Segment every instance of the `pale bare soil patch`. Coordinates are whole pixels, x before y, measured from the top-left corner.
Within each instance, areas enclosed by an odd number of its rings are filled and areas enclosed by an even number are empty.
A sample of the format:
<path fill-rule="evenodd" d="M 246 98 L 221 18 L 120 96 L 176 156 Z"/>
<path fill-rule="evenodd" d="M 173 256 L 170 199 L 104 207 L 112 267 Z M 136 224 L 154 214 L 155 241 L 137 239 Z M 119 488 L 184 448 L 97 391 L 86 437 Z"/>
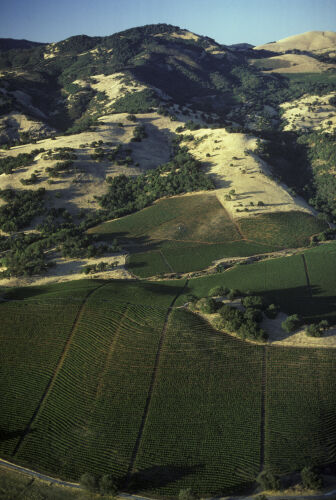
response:
<path fill-rule="evenodd" d="M 0 118 L 0 143 L 7 142 L 5 141 L 19 139 L 21 133 L 25 132 L 30 134 L 30 136 L 34 138 L 38 138 L 44 135 L 48 135 L 56 131 L 41 121 L 32 118 L 22 113 L 14 111 Z"/>
<path fill-rule="evenodd" d="M 14 147 L 7 151 L 0 151 L 0 158 L 11 156 L 15 157 L 20 153 L 30 153 L 33 149 L 44 148 L 46 151 L 61 147 L 69 147 L 74 149 L 77 155 L 72 173 L 60 178 L 51 179 L 52 183 L 48 183 L 49 178 L 45 168 L 53 166 L 60 160 L 43 160 L 44 153 L 39 154 L 31 166 L 19 168 L 9 175 L 0 174 L 0 189 L 12 188 L 17 189 L 36 189 L 43 186 L 47 191 L 47 205 L 50 206 L 67 208 L 71 213 L 75 213 L 81 208 L 98 209 L 99 205 L 94 196 L 101 196 L 107 192 L 106 178 L 122 174 L 129 175 L 138 175 L 168 161 L 170 157 L 171 149 L 170 142 L 171 134 L 181 123 L 172 121 L 168 118 L 154 113 L 137 115 L 137 122 L 130 122 L 127 118 L 127 113 L 107 115 L 100 119 L 101 124 L 94 130 L 66 136 L 58 136 L 55 140 L 49 139 L 40 140 L 35 144 L 30 144 Z M 134 165 L 128 167 L 106 160 L 99 162 L 92 160 L 91 155 L 95 150 L 89 146 L 92 142 L 101 140 L 111 142 L 115 145 L 122 144 L 131 149 Z M 139 142 L 130 142 L 135 128 L 139 124 L 144 124 L 148 137 Z M 23 186 L 19 179 L 28 179 L 34 171 L 38 174 L 40 181 L 36 184 Z M 125 126 L 121 127 L 117 123 L 121 123 Z"/>
<path fill-rule="evenodd" d="M 277 52 L 283 52 L 295 49 L 303 51 L 325 52 L 329 50 L 335 50 L 336 42 L 336 32 L 332 31 L 310 31 L 304 33 L 287 37 L 278 41 L 269 43 L 255 47 L 254 50 L 267 50 Z"/>
<path fill-rule="evenodd" d="M 268 73 L 272 72 L 277 73 L 319 73 L 327 71 L 327 70 L 336 68 L 336 65 L 322 62 L 308 55 L 292 54 L 284 54 L 267 58 L 260 60 L 251 59 L 249 63 L 267 68 L 266 72 Z M 266 64 L 263 66 L 263 61 Z"/>
<path fill-rule="evenodd" d="M 132 279 L 133 277 L 125 268 L 125 264 L 127 255 L 123 253 L 122 254 L 106 256 L 92 259 L 72 259 L 56 256 L 52 260 L 56 263 L 56 267 L 51 267 L 45 275 L 5 279 L 0 281 L 0 285 L 7 287 L 30 286 L 37 286 L 89 278 L 100 279 Z M 83 270 L 86 266 L 99 264 L 101 262 L 107 262 L 109 266 L 116 265 L 103 272 L 97 272 L 90 274 L 83 273 Z"/>
<path fill-rule="evenodd" d="M 112 108 L 116 100 L 117 100 L 125 95 L 129 92 L 135 92 L 143 90 L 147 87 L 133 80 L 129 83 L 125 84 L 124 79 L 126 76 L 125 74 L 120 72 L 121 73 L 115 73 L 111 75 L 94 75 L 93 80 L 98 83 L 90 83 L 90 86 L 97 91 L 104 92 L 109 100 L 107 108 L 107 111 Z"/>
<path fill-rule="evenodd" d="M 332 92 L 324 96 L 310 95 L 306 95 L 299 99 L 281 104 L 280 106 L 283 110 L 282 119 L 286 124 L 284 128 L 285 131 L 298 130 L 316 130 L 331 131 L 335 129 L 336 125 L 336 106 L 330 104 L 329 102 L 330 98 L 335 97 L 336 92 Z"/>
<path fill-rule="evenodd" d="M 178 32 L 168 33 L 159 33 L 155 35 L 154 36 L 154 37 L 158 37 L 173 38 L 178 39 L 193 40 L 198 41 L 200 37 L 197 35 L 187 30 L 181 30 L 181 32 L 177 33 Z"/>
<path fill-rule="evenodd" d="M 237 133 L 229 133 L 222 129 L 204 129 L 193 132 L 196 143 L 188 142 L 187 144 L 192 154 L 207 167 L 208 171 L 213 178 L 217 188 L 215 192 L 220 202 L 233 218 L 249 217 L 253 215 L 298 210 L 313 214 L 312 210 L 304 200 L 298 197 L 293 197 L 288 191 L 287 186 L 280 184 L 271 178 L 272 173 L 270 167 L 256 155 L 252 153 L 256 148 L 256 138 L 245 134 Z M 235 193 L 230 200 L 225 199 L 232 189 Z M 264 202 L 264 206 L 257 206 L 258 201 Z M 250 205 L 251 201 L 254 205 Z"/>

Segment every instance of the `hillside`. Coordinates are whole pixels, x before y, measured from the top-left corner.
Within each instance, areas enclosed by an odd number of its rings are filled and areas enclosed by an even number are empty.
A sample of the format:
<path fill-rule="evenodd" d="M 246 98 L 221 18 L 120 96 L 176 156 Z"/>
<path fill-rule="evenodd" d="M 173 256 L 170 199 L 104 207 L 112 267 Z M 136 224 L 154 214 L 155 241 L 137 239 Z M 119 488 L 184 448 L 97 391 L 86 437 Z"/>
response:
<path fill-rule="evenodd" d="M 334 471 L 336 304 L 336 131 L 336 32 L 311 32 L 256 47 L 246 43 L 225 46 L 212 39 L 172 25 L 158 24 L 134 28 L 107 36 L 74 36 L 57 43 L 43 44 L 0 39 L 0 338 L 3 350 L 0 366 L 0 379 L 6 404 L 0 416 L 0 457 L 44 473 L 77 482 L 82 474 L 112 475 L 120 491 L 158 498 L 178 498 L 180 490 L 192 487 L 202 497 L 256 493 L 256 478 L 261 470 L 284 476 L 280 485 L 287 486 L 308 463 L 327 475 Z"/>
<path fill-rule="evenodd" d="M 304 51 L 321 53 L 326 52 L 334 52 L 336 43 L 336 33 L 331 31 L 310 31 L 305 33 L 288 37 L 275 42 L 271 42 L 266 44 L 254 47 L 254 50 L 267 50 L 275 52 L 284 52 L 293 50 L 300 51 Z"/>

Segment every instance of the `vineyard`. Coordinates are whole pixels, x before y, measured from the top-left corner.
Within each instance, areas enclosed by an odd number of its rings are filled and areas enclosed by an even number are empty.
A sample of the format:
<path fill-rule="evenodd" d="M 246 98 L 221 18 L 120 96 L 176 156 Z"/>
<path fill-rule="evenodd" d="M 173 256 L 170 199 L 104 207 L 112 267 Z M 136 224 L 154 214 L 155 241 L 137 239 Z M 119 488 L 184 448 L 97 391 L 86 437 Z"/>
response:
<path fill-rule="evenodd" d="M 6 296 L 13 299 L 0 304 L 2 353 L 1 374 L 1 397 L 7 403 L 1 414 L 1 456 L 51 475 L 77 481 L 83 472 L 114 474 L 124 490 L 164 496 L 176 496 L 180 489 L 193 486 L 200 494 L 227 494 L 244 490 L 252 485 L 261 467 L 266 466 L 279 473 L 300 469 L 307 463 L 324 464 L 335 460 L 335 382 L 336 352 L 316 349 L 273 348 L 250 344 L 215 331 L 201 318 L 177 306 L 190 293 L 205 294 L 214 283 L 224 282 L 231 287 L 249 288 L 253 282 L 258 291 L 283 291 L 283 300 L 289 289 L 302 287 L 302 298 L 310 299 L 302 256 L 297 256 L 242 266 L 222 274 L 190 281 L 138 282 L 87 280 L 75 285 L 64 284 L 14 290 Z M 317 248 L 307 253 L 318 257 Z M 321 281 L 327 287 L 327 276 Z"/>
<path fill-rule="evenodd" d="M 336 321 L 335 311 L 336 307 L 336 280 L 334 271 L 336 256 L 336 243 L 329 243 L 304 251 L 308 274 L 308 282 L 305 267 L 305 262 L 301 254 L 266 260 L 245 265 L 237 265 L 224 272 L 198 278 L 190 279 L 188 285 L 188 292 L 198 297 L 206 296 L 211 288 L 218 286 L 224 286 L 246 292 L 248 291 L 262 295 L 267 299 L 278 304 L 282 310 L 290 314 L 298 313 L 308 322 L 320 318 L 326 318 L 332 323 Z M 181 305 L 187 301 L 187 293 L 179 297 L 177 304 Z"/>
<path fill-rule="evenodd" d="M 267 372 L 266 428 L 266 464 L 271 470 L 282 473 L 300 469 L 309 464 L 315 465 L 334 462 L 336 458 L 336 404 L 335 399 L 336 383 L 335 379 L 336 359 L 336 350 L 316 349 L 294 349 L 278 348 L 268 349 Z"/>
<path fill-rule="evenodd" d="M 135 475 L 136 486 L 141 490 L 149 490 L 154 494 L 174 495 L 179 489 L 192 486 L 201 494 L 231 491 L 252 484 L 260 468 L 260 415 L 261 393 L 261 347 L 248 345 L 216 333 L 202 320 L 188 312 L 175 310 L 168 325 L 166 340 L 163 347 L 160 366 L 147 420 L 135 467 L 140 472 Z"/>
<path fill-rule="evenodd" d="M 311 235 L 321 232 L 325 227 L 325 223 L 308 214 L 297 212 L 266 214 L 258 217 L 241 218 L 234 223 L 214 194 L 194 194 L 160 200 L 153 205 L 133 214 L 98 226 L 89 230 L 104 240 L 118 239 L 126 251 L 131 252 L 127 267 L 135 274 L 141 277 L 146 277 L 169 272 L 181 273 L 195 271 L 208 267 L 213 261 L 224 257 L 245 256 L 274 251 L 282 248 L 307 246 Z"/>

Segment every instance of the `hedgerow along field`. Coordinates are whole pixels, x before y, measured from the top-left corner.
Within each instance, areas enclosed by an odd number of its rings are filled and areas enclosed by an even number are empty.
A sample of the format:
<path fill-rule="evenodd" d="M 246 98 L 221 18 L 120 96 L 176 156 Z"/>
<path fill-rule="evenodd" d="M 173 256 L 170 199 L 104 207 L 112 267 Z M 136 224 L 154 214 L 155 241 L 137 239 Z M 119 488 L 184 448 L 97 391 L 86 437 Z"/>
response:
<path fill-rule="evenodd" d="M 134 274 L 143 277 L 172 272 L 182 273 L 200 270 L 206 268 L 215 260 L 226 257 L 245 256 L 269 252 L 285 248 L 307 246 L 311 236 L 325 229 L 325 223 L 304 212 L 277 213 L 239 219 L 234 223 L 213 193 L 202 194 L 198 193 L 160 200 L 153 205 L 133 214 L 98 226 L 88 231 L 97 234 L 103 239 L 112 240 L 116 237 L 125 249 L 130 252 L 128 267 Z"/>
<path fill-rule="evenodd" d="M 7 318 L 7 333 L 15 336 L 16 348 L 7 341 L 0 370 L 4 374 L 20 371 L 21 375 L 11 381 L 13 396 L 6 412 L 1 414 L 2 439 L 0 445 L 2 456 L 49 474 L 77 481 L 82 472 L 111 473 L 120 480 L 124 490 L 176 497 L 181 487 L 195 487 L 200 494 L 230 493 L 250 486 L 261 467 L 262 454 L 266 465 L 277 473 L 300 468 L 305 460 L 324 464 L 335 460 L 334 440 L 335 384 L 332 376 L 335 366 L 335 351 L 269 348 L 248 344 L 215 331 L 200 318 L 187 311 L 176 309 L 179 299 L 185 300 L 184 293 L 207 291 L 213 284 L 208 277 L 196 280 L 163 282 L 109 282 L 86 280 L 80 283 L 14 290 L 8 294 L 14 300 L 0 304 L 0 320 Z M 293 275 L 300 261 L 295 259 L 289 273 L 284 276 L 286 259 L 277 259 L 276 273 L 266 272 L 280 289 L 288 281 L 295 286 L 303 279 L 301 274 Z M 212 278 L 222 278 L 244 269 L 249 276 L 244 285 L 254 279 L 250 269 L 258 269 L 259 264 L 240 267 Z M 37 304 L 56 314 L 49 313 L 47 324 L 38 322 Z M 64 303 L 76 310 L 77 322 L 74 326 L 63 312 Z M 61 324 L 70 326 L 60 339 L 56 336 L 50 350 L 51 332 L 57 332 Z M 58 356 L 63 347 L 70 333 L 70 342 L 62 363 Z M 43 378 L 35 390 L 38 376 L 33 366 L 41 366 Z M 262 290 L 264 277 L 259 268 L 254 276 L 261 276 L 258 287 Z M 304 422 L 308 401 L 315 402 Z M 305 432 L 313 444 L 309 450 L 308 439 L 300 446 Z M 10 424 L 8 415 L 15 415 L 16 429 Z M 62 312 L 56 305 L 63 293 Z M 29 391 L 34 395 L 33 403 L 28 407 Z M 175 308 L 168 313 L 168 308 L 176 296 Z M 51 378 L 53 382 L 45 395 L 45 388 Z M 231 286 L 243 277 L 232 277 Z M 265 401 L 265 414 L 262 416 L 262 397 Z M 49 347 L 41 350 L 44 340 Z M 24 322 L 29 328 L 19 327 Z M 26 365 L 31 369 L 19 368 Z"/>

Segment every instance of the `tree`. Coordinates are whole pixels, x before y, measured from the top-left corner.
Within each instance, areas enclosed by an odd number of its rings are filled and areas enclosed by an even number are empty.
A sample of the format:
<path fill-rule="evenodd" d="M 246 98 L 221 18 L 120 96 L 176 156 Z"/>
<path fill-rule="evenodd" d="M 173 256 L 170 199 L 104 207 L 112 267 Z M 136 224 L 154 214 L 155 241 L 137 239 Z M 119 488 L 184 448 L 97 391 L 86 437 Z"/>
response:
<path fill-rule="evenodd" d="M 232 300 L 240 296 L 241 296 L 241 292 L 239 290 L 235 289 L 230 289 L 229 293 L 227 294 L 227 298 L 230 300 Z"/>
<path fill-rule="evenodd" d="M 325 331 L 329 326 L 329 324 L 327 320 L 323 320 L 316 324 L 309 324 L 306 330 L 306 334 L 307 336 L 316 337 L 322 337 Z"/>
<path fill-rule="evenodd" d="M 271 472 L 266 470 L 264 470 L 257 476 L 256 480 L 259 484 L 263 490 L 279 490 L 280 488 L 280 482 L 278 478 Z"/>
<path fill-rule="evenodd" d="M 321 489 L 323 483 L 321 478 L 316 472 L 312 466 L 307 466 L 302 469 L 301 473 L 301 477 L 304 488 L 309 489 L 317 490 Z"/>
<path fill-rule="evenodd" d="M 274 304 L 270 304 L 265 311 L 264 310 L 266 316 L 270 319 L 275 319 L 277 316 L 279 311 L 279 307 L 278 306 Z"/>
<path fill-rule="evenodd" d="M 98 488 L 98 479 L 94 474 L 90 473 L 86 473 L 82 474 L 80 478 L 80 485 L 86 490 L 92 492 L 96 491 Z"/>
<path fill-rule="evenodd" d="M 254 295 L 250 295 L 242 298 L 242 303 L 245 308 L 262 309 L 264 308 L 264 305 L 262 297 Z"/>
<path fill-rule="evenodd" d="M 229 292 L 228 288 L 227 288 L 223 286 L 216 286 L 210 289 L 208 294 L 210 297 L 223 296 L 224 296 Z"/>
<path fill-rule="evenodd" d="M 108 475 L 106 474 L 101 477 L 99 481 L 99 489 L 101 494 L 105 494 L 116 495 L 118 491 L 118 488 L 116 483 L 115 480 L 112 475 Z"/>
<path fill-rule="evenodd" d="M 202 312 L 206 314 L 212 314 L 216 311 L 217 305 L 215 301 L 212 298 L 208 297 L 204 297 L 206 298 L 202 298 L 197 302 L 196 307 Z"/>
<path fill-rule="evenodd" d="M 286 320 L 284 321 L 283 321 L 281 325 L 284 330 L 288 333 L 294 332 L 298 327 L 300 324 L 300 319 L 298 315 L 297 314 L 293 314 L 295 315 L 288 316 Z"/>

